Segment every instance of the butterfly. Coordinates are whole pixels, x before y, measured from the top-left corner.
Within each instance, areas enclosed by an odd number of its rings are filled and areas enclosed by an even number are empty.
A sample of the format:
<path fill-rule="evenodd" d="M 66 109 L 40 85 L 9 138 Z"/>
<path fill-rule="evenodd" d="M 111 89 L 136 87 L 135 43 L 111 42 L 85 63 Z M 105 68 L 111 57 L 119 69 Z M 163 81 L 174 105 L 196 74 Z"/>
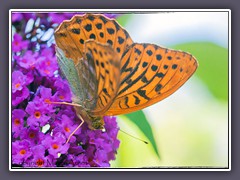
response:
<path fill-rule="evenodd" d="M 79 127 L 86 121 L 90 129 L 104 129 L 103 116 L 109 116 L 130 113 L 147 107 L 164 99 L 173 93 L 183 85 L 193 74 L 196 70 L 198 66 L 197 60 L 191 54 L 184 52 L 165 48 L 154 44 L 134 42 L 126 30 L 120 26 L 116 20 L 108 18 L 100 14 L 87 14 L 83 15 L 74 15 L 71 20 L 64 20 L 54 33 L 56 44 L 56 52 L 57 58 L 61 71 L 68 81 L 73 94 L 72 103 L 61 103 L 64 104 L 73 105 L 76 111 L 77 115 L 82 121 Z"/>

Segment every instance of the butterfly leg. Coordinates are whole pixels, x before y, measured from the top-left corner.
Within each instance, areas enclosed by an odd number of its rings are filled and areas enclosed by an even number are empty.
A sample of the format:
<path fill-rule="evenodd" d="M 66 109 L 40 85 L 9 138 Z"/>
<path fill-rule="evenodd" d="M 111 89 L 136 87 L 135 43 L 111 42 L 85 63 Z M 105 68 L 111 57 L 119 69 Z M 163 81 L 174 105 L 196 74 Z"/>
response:
<path fill-rule="evenodd" d="M 66 142 L 67 143 L 68 143 L 70 139 L 75 133 L 82 125 L 84 122 L 84 121 L 80 115 L 78 115 L 78 116 L 81 121 L 81 122 L 77 128 L 70 134 Z"/>

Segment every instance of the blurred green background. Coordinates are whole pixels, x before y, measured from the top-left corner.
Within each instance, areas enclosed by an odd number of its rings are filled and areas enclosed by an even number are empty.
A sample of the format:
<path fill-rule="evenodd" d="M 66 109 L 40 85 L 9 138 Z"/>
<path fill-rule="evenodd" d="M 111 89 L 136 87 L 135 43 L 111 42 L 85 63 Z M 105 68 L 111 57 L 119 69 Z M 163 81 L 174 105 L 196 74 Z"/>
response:
<path fill-rule="evenodd" d="M 135 42 L 153 43 L 170 48 L 188 52 L 195 56 L 199 63 L 199 66 L 195 74 L 176 92 L 166 99 L 139 112 L 124 116 L 118 116 L 118 121 L 120 129 L 136 137 L 149 142 L 147 145 L 119 131 L 120 147 L 117 156 L 116 161 L 112 161 L 112 167 L 150 167 L 154 166 L 167 167 L 221 167 L 228 167 L 228 60 L 228 12 L 177 12 L 175 13 L 131 14 L 123 15 L 117 18 L 118 22 L 127 30 Z"/>

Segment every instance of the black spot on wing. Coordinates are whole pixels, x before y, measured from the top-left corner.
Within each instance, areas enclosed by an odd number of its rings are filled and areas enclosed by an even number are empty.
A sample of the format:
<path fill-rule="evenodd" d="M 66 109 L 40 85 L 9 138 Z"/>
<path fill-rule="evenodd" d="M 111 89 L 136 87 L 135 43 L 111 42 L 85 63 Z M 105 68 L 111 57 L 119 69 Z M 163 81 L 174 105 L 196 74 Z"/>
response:
<path fill-rule="evenodd" d="M 147 76 L 143 76 L 141 80 L 142 80 L 143 83 L 148 83 L 149 82 L 146 77 Z"/>
<path fill-rule="evenodd" d="M 135 48 L 135 54 L 136 52 L 139 56 L 141 53 L 141 51 L 137 48 Z"/>
<path fill-rule="evenodd" d="M 117 31 L 120 29 L 119 25 L 115 22 L 117 21 L 113 21 L 113 22 L 115 26 Z"/>
<path fill-rule="evenodd" d="M 147 50 L 146 53 L 150 56 L 154 53 L 150 50 Z"/>
<path fill-rule="evenodd" d="M 77 18 L 76 21 L 76 23 L 80 24 L 82 21 L 81 19 Z"/>
<path fill-rule="evenodd" d="M 103 92 L 110 98 L 110 96 L 106 88 L 103 88 Z"/>
<path fill-rule="evenodd" d="M 147 66 L 149 64 L 147 62 L 143 62 L 142 66 L 143 68 Z"/>
<path fill-rule="evenodd" d="M 138 89 L 137 92 L 140 96 L 147 100 L 151 100 L 150 99 L 146 94 L 146 90 Z"/>
<path fill-rule="evenodd" d="M 80 29 L 78 28 L 74 28 L 70 30 L 72 31 L 71 32 L 75 34 L 80 34 Z"/>
<path fill-rule="evenodd" d="M 118 39 L 118 43 L 121 44 L 125 41 L 124 40 L 123 38 L 119 36 Z"/>
<path fill-rule="evenodd" d="M 103 22 L 105 24 L 108 22 L 106 18 L 102 16 L 99 17 Z"/>
<path fill-rule="evenodd" d="M 87 18 L 92 21 L 96 18 L 92 15 L 88 15 L 88 17 Z"/>
<path fill-rule="evenodd" d="M 162 58 L 163 57 L 159 54 L 158 55 L 157 53 L 156 58 L 159 62 Z"/>
<path fill-rule="evenodd" d="M 160 78 L 164 77 L 164 74 L 161 72 L 157 73 L 156 76 Z"/>
<path fill-rule="evenodd" d="M 119 101 L 119 106 L 122 110 L 123 108 L 121 105 L 121 101 Z"/>
<path fill-rule="evenodd" d="M 116 49 L 118 53 L 120 52 L 120 48 L 118 46 Z"/>
<path fill-rule="evenodd" d="M 134 99 L 135 97 L 135 103 L 134 101 L 135 105 L 138 105 L 140 102 L 139 98 L 137 96 L 133 95 Z"/>
<path fill-rule="evenodd" d="M 91 39 L 96 39 L 96 38 L 95 34 L 92 34 L 88 37 Z"/>
<path fill-rule="evenodd" d="M 125 99 L 124 105 L 125 104 L 127 108 L 129 108 L 128 101 L 128 96 L 126 96 Z"/>
<path fill-rule="evenodd" d="M 63 37 L 67 37 L 68 36 L 64 33 L 59 33 L 59 36 Z"/>
<path fill-rule="evenodd" d="M 99 34 L 102 39 L 104 36 L 103 32 L 99 32 L 101 33 Z"/>
<path fill-rule="evenodd" d="M 104 81 L 105 79 L 105 78 L 100 72 L 100 76 Z"/>
<path fill-rule="evenodd" d="M 162 85 L 161 84 L 157 84 L 156 88 L 155 86 L 155 91 L 158 92 L 159 92 L 162 87 Z"/>
<path fill-rule="evenodd" d="M 82 39 L 80 39 L 80 43 L 83 44 L 84 44 L 84 40 Z"/>
<path fill-rule="evenodd" d="M 112 35 L 113 34 L 115 33 L 115 30 L 112 28 L 107 28 L 107 32 Z"/>
<path fill-rule="evenodd" d="M 99 62 L 100 61 L 96 60 L 96 65 L 99 66 Z"/>
<path fill-rule="evenodd" d="M 147 44 L 143 44 L 144 50 L 148 45 Z"/>
<path fill-rule="evenodd" d="M 101 67 L 104 68 L 105 67 L 103 62 L 101 62 Z"/>
<path fill-rule="evenodd" d="M 103 55 L 101 51 L 99 51 L 100 58 L 101 57 L 103 57 Z"/>
<path fill-rule="evenodd" d="M 151 67 L 152 71 L 156 71 L 158 67 L 156 65 L 152 65 Z"/>
<path fill-rule="evenodd" d="M 113 45 L 113 44 L 112 40 L 108 40 L 107 42 L 108 44 Z"/>
<path fill-rule="evenodd" d="M 90 24 L 88 24 L 84 27 L 87 32 L 90 32 L 92 29 L 92 25 Z"/>
<path fill-rule="evenodd" d="M 96 26 L 96 28 L 100 30 L 101 28 L 102 30 L 102 23 L 97 23 Z"/>
<path fill-rule="evenodd" d="M 172 67 L 172 69 L 176 69 L 177 68 L 177 64 L 173 64 Z"/>
<path fill-rule="evenodd" d="M 164 69 L 167 69 L 168 67 L 168 65 L 164 65 Z"/>

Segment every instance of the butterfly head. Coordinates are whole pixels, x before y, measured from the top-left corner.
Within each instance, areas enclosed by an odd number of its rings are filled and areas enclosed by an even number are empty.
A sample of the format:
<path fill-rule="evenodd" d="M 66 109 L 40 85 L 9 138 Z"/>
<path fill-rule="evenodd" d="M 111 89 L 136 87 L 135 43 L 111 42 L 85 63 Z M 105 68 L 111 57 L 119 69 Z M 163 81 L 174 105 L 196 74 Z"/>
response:
<path fill-rule="evenodd" d="M 89 129 L 93 130 L 104 129 L 104 121 L 102 116 L 93 116 L 89 115 L 89 112 L 83 108 L 79 107 L 74 107 L 76 111 L 77 116 L 81 119 L 88 124 Z"/>
<path fill-rule="evenodd" d="M 96 130 L 100 129 L 104 129 L 104 122 L 103 117 L 97 116 L 99 117 L 90 117 L 92 118 L 90 123 L 88 123 L 88 127 L 91 129 Z"/>

